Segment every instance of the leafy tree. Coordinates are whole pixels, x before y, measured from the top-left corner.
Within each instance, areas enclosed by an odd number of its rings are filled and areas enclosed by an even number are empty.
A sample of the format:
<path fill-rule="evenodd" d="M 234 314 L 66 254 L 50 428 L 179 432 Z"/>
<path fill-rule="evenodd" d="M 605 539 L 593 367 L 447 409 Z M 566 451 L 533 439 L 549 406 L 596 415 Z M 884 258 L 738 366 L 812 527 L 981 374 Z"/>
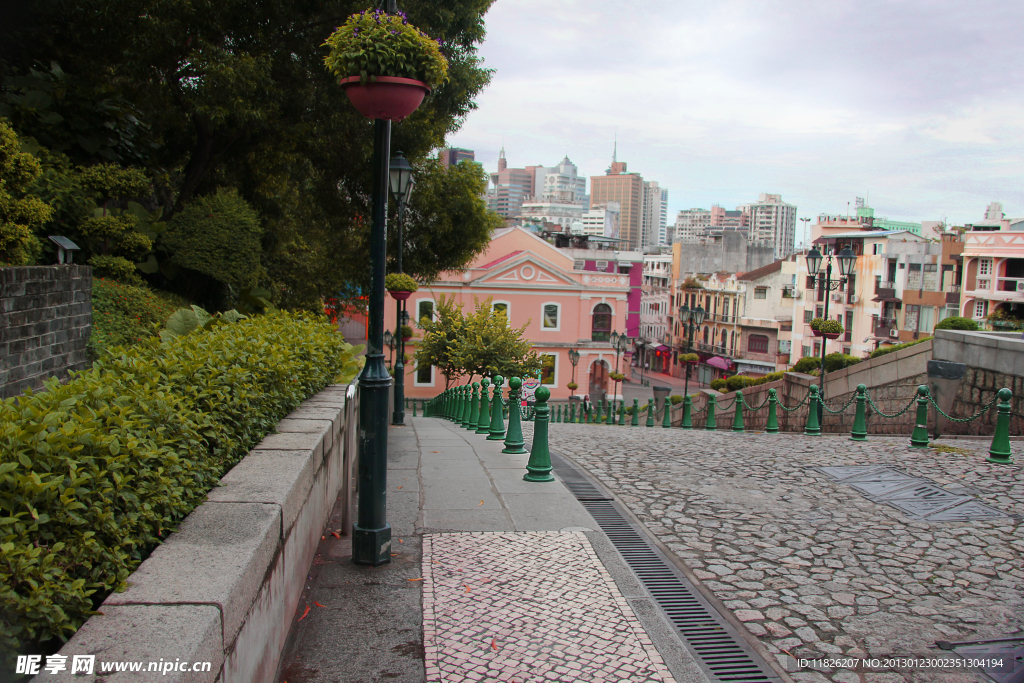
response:
<path fill-rule="evenodd" d="M 437 300 L 434 320 L 424 316 L 419 322 L 423 330 L 422 339 L 417 348 L 415 358 L 418 364 L 433 365 L 445 376 L 445 389 L 466 373 L 456 350 L 458 341 L 465 333 L 466 322 L 461 305 L 456 306 L 454 297 L 447 297 L 442 294 Z"/>
<path fill-rule="evenodd" d="M 139 164 L 155 181 L 155 195 L 146 208 L 164 207 L 164 221 L 183 211 L 195 197 L 213 195 L 218 188 L 234 187 L 262 218 L 262 262 L 272 282 L 272 299 L 285 306 L 320 309 L 326 296 L 352 301 L 370 284 L 367 269 L 373 124 L 356 112 L 323 64 L 326 37 L 350 15 L 367 7 L 351 0 L 267 0 L 263 2 L 169 3 L 152 0 L 52 0 L 33 8 L 33 19 L 19 24 L 2 47 L 4 79 L 21 78 L 9 92 L 22 99 L 9 103 L 25 132 L 65 150 L 75 164 L 95 164 L 112 156 L 122 162 Z M 492 0 L 426 0 L 409 7 L 409 22 L 441 40 L 439 47 L 449 64 L 448 81 L 434 90 L 417 112 L 394 127 L 392 149 L 402 149 L 413 164 L 422 163 L 462 122 L 491 75 L 477 57 L 476 47 L 484 36 L 483 16 Z M 446 250 L 406 271 L 421 277 L 462 265 L 496 221 L 478 204 L 470 203 L 480 192 L 440 193 L 432 205 L 450 209 L 462 217 L 443 223 L 444 212 L 427 208 L 409 221 L 410 252 L 419 231 L 423 245 Z M 427 205 L 433 192 L 425 174 L 412 202 Z M 431 231 L 446 235 L 444 243 L 430 243 Z M 468 186 L 462 170 L 448 175 Z"/>
<path fill-rule="evenodd" d="M 11 127 L 0 119 L 0 262 L 12 265 L 32 265 L 42 251 L 42 244 L 34 232 L 52 216 L 52 209 L 38 197 L 29 193 L 32 182 L 42 173 L 37 159 L 31 155 L 20 151 L 17 136 Z"/>
<path fill-rule="evenodd" d="M 477 302 L 473 313 L 465 317 L 463 328 L 454 345 L 454 357 L 464 373 L 468 377 L 467 382 L 471 382 L 475 376 L 488 377 L 499 375 L 506 377 L 531 375 L 541 368 L 541 361 L 530 342 L 522 338 L 528 323 L 519 328 L 511 328 L 504 312 L 492 313 L 491 297 L 482 302 Z"/>

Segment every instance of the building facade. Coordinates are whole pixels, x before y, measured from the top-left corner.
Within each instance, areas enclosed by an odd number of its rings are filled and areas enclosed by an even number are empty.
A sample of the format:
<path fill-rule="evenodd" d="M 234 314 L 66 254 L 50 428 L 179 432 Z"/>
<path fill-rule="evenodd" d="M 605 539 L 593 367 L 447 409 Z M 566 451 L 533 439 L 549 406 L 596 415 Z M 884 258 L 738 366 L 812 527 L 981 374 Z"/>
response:
<path fill-rule="evenodd" d="M 990 326 L 999 327 L 1005 319 L 1024 320 L 1024 218 L 1009 218 L 1005 216 L 1001 202 L 992 202 L 989 206 L 984 220 L 967 226 L 964 234 L 963 259 L 963 275 L 960 314 L 984 324 L 989 324 L 989 317 L 995 318 Z"/>
<path fill-rule="evenodd" d="M 678 211 L 670 243 L 695 241 L 699 238 L 704 236 L 706 231 L 711 225 L 711 211 L 698 208 Z"/>
<path fill-rule="evenodd" d="M 757 201 L 737 208 L 750 216 L 751 239 L 774 242 L 776 259 L 785 259 L 794 252 L 797 215 L 797 207 L 782 201 L 780 194 L 761 193 Z"/>
<path fill-rule="evenodd" d="M 537 170 L 539 166 L 529 166 L 521 169 L 513 168 L 508 168 L 504 148 L 499 152 L 498 172 L 490 175 L 493 187 L 489 189 L 487 199 L 489 208 L 506 218 L 514 218 L 520 216 L 522 204 L 535 196 Z"/>
<path fill-rule="evenodd" d="M 626 173 L 626 163 L 614 161 L 606 176 L 591 176 L 590 208 L 595 208 L 608 202 L 616 202 L 620 205 L 619 238 L 624 240 L 623 245 L 626 249 L 633 250 L 639 249 L 641 245 L 641 222 L 643 207 L 643 179 L 638 173 Z"/>
<path fill-rule="evenodd" d="M 457 164 L 461 161 L 475 161 L 475 152 L 471 150 L 459 148 L 448 148 L 441 151 L 440 156 L 441 163 L 445 167 Z"/>
<path fill-rule="evenodd" d="M 667 188 L 660 187 L 657 181 L 644 181 L 643 186 L 643 208 L 641 230 L 641 248 L 661 246 L 667 244 L 668 192 Z"/>

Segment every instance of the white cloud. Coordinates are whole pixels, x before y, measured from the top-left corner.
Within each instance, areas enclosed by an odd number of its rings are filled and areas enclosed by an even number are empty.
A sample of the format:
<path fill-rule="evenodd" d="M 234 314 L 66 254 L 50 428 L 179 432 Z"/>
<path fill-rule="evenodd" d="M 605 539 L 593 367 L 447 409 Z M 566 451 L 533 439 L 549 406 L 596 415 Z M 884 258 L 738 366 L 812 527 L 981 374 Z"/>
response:
<path fill-rule="evenodd" d="M 946 217 L 955 222 L 976 220 L 992 198 L 1002 200 L 1010 213 L 1024 215 L 1024 123 L 1024 70 L 1019 68 L 1024 47 L 1016 33 L 1024 18 L 1024 3 L 944 0 L 879 0 L 819 2 L 815 0 L 727 0 L 656 5 L 602 0 L 497 0 L 487 16 L 488 37 L 480 52 L 496 76 L 451 144 L 474 149 L 486 168 L 494 170 L 503 135 L 510 165 L 553 164 L 565 153 L 588 175 L 602 174 L 611 158 L 613 135 L 618 132 L 620 161 L 670 189 L 670 211 L 715 203 L 729 207 L 756 198 L 758 191 L 780 192 L 806 216 L 845 211 L 846 202 L 869 191 L 876 213 L 898 219 L 925 220 Z"/>

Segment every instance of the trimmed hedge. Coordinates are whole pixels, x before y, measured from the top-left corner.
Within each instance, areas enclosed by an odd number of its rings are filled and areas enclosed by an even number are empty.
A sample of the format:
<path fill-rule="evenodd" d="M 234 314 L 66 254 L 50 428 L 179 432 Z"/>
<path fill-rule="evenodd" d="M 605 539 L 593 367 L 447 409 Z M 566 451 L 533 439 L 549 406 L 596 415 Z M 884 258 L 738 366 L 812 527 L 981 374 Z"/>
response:
<path fill-rule="evenodd" d="M 837 352 L 826 355 L 824 362 L 824 368 L 827 374 L 859 363 L 864 359 L 859 358 L 839 352 Z"/>
<path fill-rule="evenodd" d="M 709 385 L 711 389 L 724 392 L 733 392 L 745 388 L 760 385 L 781 379 L 785 374 L 785 372 L 773 372 L 758 378 L 752 378 L 741 375 L 735 375 L 729 378 L 713 380 Z"/>
<path fill-rule="evenodd" d="M 820 368 L 821 362 L 820 358 L 813 356 L 809 356 L 799 359 L 792 369 L 795 372 L 809 374 L 812 370 L 816 370 Z"/>
<path fill-rule="evenodd" d="M 906 348 L 931 340 L 933 338 L 929 336 L 914 341 L 893 345 L 878 348 L 869 355 L 869 358 L 875 358 L 881 356 Z"/>
<path fill-rule="evenodd" d="M 347 381 L 359 369 L 354 350 L 323 318 L 279 312 L 164 340 L 151 338 L 131 348 L 116 348 L 63 385 L 52 379 L 42 392 L 4 400 L 0 409 L 0 651 L 45 651 L 47 640 L 67 640 L 111 591 L 123 590 L 129 574 L 217 484 L 218 480 L 302 401 L 336 380 Z"/>
<path fill-rule="evenodd" d="M 944 319 L 935 325 L 934 330 L 947 329 L 969 331 L 978 331 L 979 327 L 978 323 L 972 319 L 964 317 L 952 316 Z"/>
<path fill-rule="evenodd" d="M 134 286 L 100 278 L 92 278 L 92 297 L 93 325 L 88 344 L 92 360 L 98 358 L 109 347 L 133 345 L 154 335 L 154 323 L 162 327 L 174 311 L 188 303 L 180 297 L 166 292 L 152 290 L 144 286 Z"/>

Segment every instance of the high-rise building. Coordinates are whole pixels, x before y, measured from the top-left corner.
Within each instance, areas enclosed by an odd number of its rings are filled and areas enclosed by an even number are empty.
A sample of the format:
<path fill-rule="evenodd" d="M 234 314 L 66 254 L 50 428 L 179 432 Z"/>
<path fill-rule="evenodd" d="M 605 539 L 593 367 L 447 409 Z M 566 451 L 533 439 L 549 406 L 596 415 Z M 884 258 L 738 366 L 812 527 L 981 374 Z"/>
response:
<path fill-rule="evenodd" d="M 591 184 L 590 207 L 593 208 L 611 201 L 618 202 L 620 206 L 619 239 L 623 240 L 622 249 L 637 250 L 641 242 L 641 229 L 643 206 L 643 180 L 639 173 L 627 173 L 627 164 L 617 160 L 617 144 L 611 165 L 604 176 L 591 176 Z"/>
<path fill-rule="evenodd" d="M 780 194 L 761 193 L 757 202 L 737 207 L 740 210 L 748 214 L 750 218 L 750 238 L 754 240 L 774 242 L 776 259 L 785 259 L 795 251 L 795 230 L 797 207 L 782 201 Z"/>
<path fill-rule="evenodd" d="M 578 168 L 566 156 L 556 167 L 542 167 L 537 170 L 537 177 L 535 181 L 537 196 L 534 200 L 561 204 L 571 204 L 583 206 L 586 196 L 586 178 L 578 174 Z"/>
<path fill-rule="evenodd" d="M 643 186 L 643 207 L 641 223 L 641 247 L 653 247 L 667 244 L 667 214 L 668 190 L 659 186 L 658 181 L 644 181 Z"/>
<path fill-rule="evenodd" d="M 474 151 L 460 148 L 449 148 L 441 150 L 440 157 L 441 162 L 444 167 L 456 164 L 463 160 L 474 161 L 475 157 Z"/>
<path fill-rule="evenodd" d="M 671 242 L 687 242 L 694 241 L 704 235 L 705 231 L 711 226 L 711 211 L 699 208 L 690 208 L 692 209 L 678 211 Z"/>
<path fill-rule="evenodd" d="M 504 148 L 499 153 L 498 172 L 490 174 L 493 186 L 488 192 L 488 207 L 506 218 L 516 217 L 520 215 L 522 204 L 534 196 L 536 173 L 538 166 L 530 166 L 520 169 L 508 168 Z"/>
<path fill-rule="evenodd" d="M 573 231 L 581 234 L 618 239 L 619 234 L 620 216 L 621 209 L 618 202 L 610 201 L 605 203 L 592 207 L 582 215 L 581 221 Z"/>
<path fill-rule="evenodd" d="M 750 215 L 741 209 L 733 211 L 727 210 L 718 205 L 713 205 L 711 211 L 711 228 L 723 229 L 740 230 L 745 232 L 749 231 L 750 223 Z"/>

